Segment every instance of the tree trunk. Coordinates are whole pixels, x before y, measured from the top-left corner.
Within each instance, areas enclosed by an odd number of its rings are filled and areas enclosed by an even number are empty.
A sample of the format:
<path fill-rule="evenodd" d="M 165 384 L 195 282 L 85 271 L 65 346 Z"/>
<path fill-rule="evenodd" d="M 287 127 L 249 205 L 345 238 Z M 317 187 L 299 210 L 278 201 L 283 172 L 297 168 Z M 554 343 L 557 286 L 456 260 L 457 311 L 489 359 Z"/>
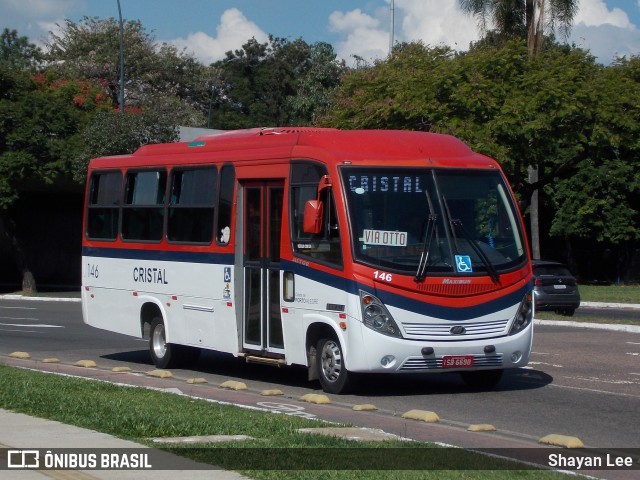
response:
<path fill-rule="evenodd" d="M 37 288 L 35 278 L 29 267 L 28 259 L 17 234 L 17 227 L 14 221 L 6 211 L 0 211 L 0 232 L 4 233 L 10 244 L 13 250 L 16 265 L 22 276 L 22 291 L 27 294 L 37 292 Z"/>
<path fill-rule="evenodd" d="M 532 259 L 540 259 L 539 221 L 539 188 L 537 184 L 539 177 L 538 168 L 531 165 L 528 167 L 529 183 L 536 186 L 531 195 L 530 206 L 530 219 L 531 241 Z"/>

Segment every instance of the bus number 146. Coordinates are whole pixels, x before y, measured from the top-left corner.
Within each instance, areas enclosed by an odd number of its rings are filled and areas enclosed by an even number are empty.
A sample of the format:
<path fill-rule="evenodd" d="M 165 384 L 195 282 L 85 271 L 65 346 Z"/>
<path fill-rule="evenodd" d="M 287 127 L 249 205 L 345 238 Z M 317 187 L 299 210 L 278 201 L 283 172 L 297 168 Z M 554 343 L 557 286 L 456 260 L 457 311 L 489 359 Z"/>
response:
<path fill-rule="evenodd" d="M 98 265 L 92 264 L 87 264 L 87 276 L 89 277 L 98 278 L 99 274 Z"/>
<path fill-rule="evenodd" d="M 383 281 L 390 282 L 393 280 L 393 276 L 391 273 L 376 271 L 375 270 L 374 275 L 375 279 Z"/>

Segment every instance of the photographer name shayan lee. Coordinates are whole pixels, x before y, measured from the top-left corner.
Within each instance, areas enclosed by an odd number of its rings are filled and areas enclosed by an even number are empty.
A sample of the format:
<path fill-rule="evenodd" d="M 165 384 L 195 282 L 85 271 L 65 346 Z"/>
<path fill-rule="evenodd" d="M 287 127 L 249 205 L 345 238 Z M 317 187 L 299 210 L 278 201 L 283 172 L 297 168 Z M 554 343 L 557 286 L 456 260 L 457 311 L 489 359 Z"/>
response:
<path fill-rule="evenodd" d="M 634 458 L 631 456 L 619 456 L 608 454 L 604 456 L 582 456 L 578 455 L 574 456 L 560 453 L 549 454 L 548 461 L 548 467 L 571 468 L 579 470 L 583 468 L 596 468 L 600 467 L 617 468 L 634 467 Z"/>

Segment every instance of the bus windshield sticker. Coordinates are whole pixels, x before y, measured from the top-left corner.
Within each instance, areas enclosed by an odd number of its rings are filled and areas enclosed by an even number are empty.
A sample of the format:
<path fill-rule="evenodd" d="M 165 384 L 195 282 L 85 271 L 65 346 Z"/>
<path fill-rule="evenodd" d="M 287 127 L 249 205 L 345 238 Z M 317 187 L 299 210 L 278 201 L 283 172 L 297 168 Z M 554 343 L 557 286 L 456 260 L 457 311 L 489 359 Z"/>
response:
<path fill-rule="evenodd" d="M 455 255 L 455 260 L 458 273 L 472 273 L 473 271 L 470 255 Z"/>
<path fill-rule="evenodd" d="M 363 242 L 368 245 L 394 246 L 405 247 L 407 246 L 407 232 L 391 231 L 375 230 L 365 229 L 363 233 Z"/>

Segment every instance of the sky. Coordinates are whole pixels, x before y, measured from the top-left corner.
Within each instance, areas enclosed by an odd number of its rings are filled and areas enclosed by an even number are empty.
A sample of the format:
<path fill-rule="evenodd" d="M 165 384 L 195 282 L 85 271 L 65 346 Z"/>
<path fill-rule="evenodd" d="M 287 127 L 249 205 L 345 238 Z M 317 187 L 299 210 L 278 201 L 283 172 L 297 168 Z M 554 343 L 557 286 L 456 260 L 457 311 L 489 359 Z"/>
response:
<path fill-rule="evenodd" d="M 309 44 L 322 41 L 332 44 L 338 56 L 353 66 L 355 55 L 369 62 L 388 56 L 391 36 L 391 0 L 119 0 L 124 20 L 139 20 L 147 32 L 152 33 L 157 41 L 169 43 L 187 51 L 206 64 L 222 59 L 227 51 L 239 49 L 250 37 L 264 43 L 269 34 L 291 40 L 301 38 Z M 620 56 L 640 55 L 640 0 L 579 0 L 579 7 L 568 41 L 591 52 L 599 63 L 607 65 Z M 459 51 L 467 50 L 469 43 L 481 38 L 477 21 L 460 11 L 457 0 L 394 0 L 393 41 L 398 42 L 421 40 L 425 45 L 438 46 L 445 45 Z M 66 18 L 78 23 L 83 17 L 118 18 L 118 0 L 0 0 L 0 28 L 14 29 L 34 43 L 42 45 L 51 31 L 56 31 Z"/>

